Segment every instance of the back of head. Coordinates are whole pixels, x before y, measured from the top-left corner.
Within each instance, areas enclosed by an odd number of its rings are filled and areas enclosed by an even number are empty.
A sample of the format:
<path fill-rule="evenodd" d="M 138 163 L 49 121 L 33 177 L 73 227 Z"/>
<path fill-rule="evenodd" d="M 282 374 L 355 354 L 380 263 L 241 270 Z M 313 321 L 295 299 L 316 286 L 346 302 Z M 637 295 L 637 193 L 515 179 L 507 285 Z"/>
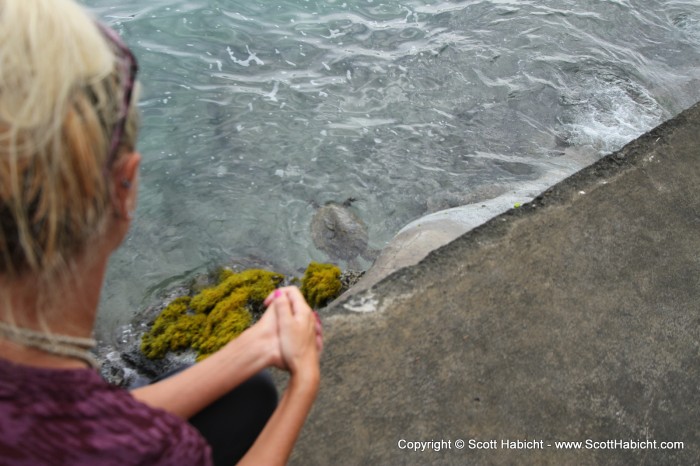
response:
<path fill-rule="evenodd" d="M 109 174 L 113 160 L 108 160 L 110 139 L 120 117 L 123 95 L 123 79 L 117 71 L 117 55 L 92 18 L 72 0 L 0 0 L 0 276 L 13 278 L 29 274 L 41 277 L 56 273 L 83 251 L 90 240 L 104 228 L 110 202 Z M 131 117 L 123 144 L 133 147 L 135 131 Z"/>

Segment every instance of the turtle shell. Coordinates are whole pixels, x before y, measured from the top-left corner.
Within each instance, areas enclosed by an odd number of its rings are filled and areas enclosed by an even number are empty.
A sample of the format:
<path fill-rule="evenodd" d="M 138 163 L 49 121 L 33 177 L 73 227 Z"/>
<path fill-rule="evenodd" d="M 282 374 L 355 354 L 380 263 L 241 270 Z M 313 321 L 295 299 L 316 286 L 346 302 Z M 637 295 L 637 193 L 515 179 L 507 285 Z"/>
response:
<path fill-rule="evenodd" d="M 333 260 L 341 260 L 350 261 L 365 253 L 368 246 L 368 231 L 366 226 L 358 216 L 347 205 L 330 202 L 318 208 L 311 221 L 311 234 L 314 245 L 329 256 Z"/>

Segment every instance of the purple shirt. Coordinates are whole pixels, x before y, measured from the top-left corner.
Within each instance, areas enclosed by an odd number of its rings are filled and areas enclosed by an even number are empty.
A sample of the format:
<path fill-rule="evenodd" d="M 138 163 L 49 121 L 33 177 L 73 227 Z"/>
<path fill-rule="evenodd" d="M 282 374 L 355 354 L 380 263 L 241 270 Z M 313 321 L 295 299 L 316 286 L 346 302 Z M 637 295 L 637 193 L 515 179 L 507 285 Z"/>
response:
<path fill-rule="evenodd" d="M 15 364 L 0 358 L 0 465 L 111 465 L 186 465 L 191 466 L 212 464 L 210 447 L 196 429 L 183 420 L 162 410 L 151 408 L 135 399 L 125 390 L 109 385 L 92 369 L 64 370 L 38 368 Z"/>

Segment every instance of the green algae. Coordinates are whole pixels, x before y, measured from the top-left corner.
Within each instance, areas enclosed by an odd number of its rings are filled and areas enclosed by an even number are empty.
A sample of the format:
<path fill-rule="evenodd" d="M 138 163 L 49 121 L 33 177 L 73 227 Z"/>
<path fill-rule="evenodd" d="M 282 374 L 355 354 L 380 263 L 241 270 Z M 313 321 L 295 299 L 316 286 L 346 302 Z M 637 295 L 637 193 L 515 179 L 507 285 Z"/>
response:
<path fill-rule="evenodd" d="M 219 272 L 219 284 L 212 287 L 205 288 L 193 297 L 182 297 L 176 299 L 163 309 L 150 330 L 142 336 L 141 350 L 149 358 L 154 359 L 163 358 L 168 351 L 176 351 L 191 348 L 197 351 L 197 359 L 200 360 L 215 352 L 241 333 L 253 323 L 253 316 L 250 310 L 257 311 L 262 307 L 263 300 L 283 281 L 284 276 L 273 272 L 257 269 L 252 269 L 237 273 L 227 270 Z"/>
<path fill-rule="evenodd" d="M 177 298 L 164 308 L 155 320 L 150 330 L 143 335 L 141 342 L 141 349 L 145 356 L 152 359 L 162 359 L 167 352 L 194 349 L 197 353 L 197 360 L 201 360 L 217 351 L 248 328 L 254 321 L 254 316 L 263 312 L 263 300 L 285 281 L 285 277 L 277 273 L 260 269 L 251 269 L 236 273 L 228 269 L 222 269 L 217 272 L 218 280 L 216 286 L 206 287 L 197 287 L 195 296 L 185 296 Z M 301 282 L 301 290 L 311 307 L 316 308 L 322 307 L 339 295 L 342 287 L 340 279 L 341 271 L 336 265 L 311 262 L 308 267 Z M 290 283 L 299 283 L 298 278 L 291 278 Z"/>
<path fill-rule="evenodd" d="M 190 317 L 187 312 L 190 301 L 190 297 L 180 297 L 171 302 L 161 313 L 155 321 L 150 331 L 143 336 L 141 347 L 143 353 L 150 358 L 159 358 L 164 356 L 166 352 L 170 350 L 174 351 L 185 348 L 189 345 L 188 333 L 182 331 L 182 327 L 189 327 L 189 323 Z"/>
<path fill-rule="evenodd" d="M 332 264 L 324 264 L 311 262 L 307 268 L 302 280 L 301 291 L 308 303 L 313 308 L 319 308 L 324 306 L 339 295 L 342 287 L 340 279 L 341 271 L 338 267 Z"/>

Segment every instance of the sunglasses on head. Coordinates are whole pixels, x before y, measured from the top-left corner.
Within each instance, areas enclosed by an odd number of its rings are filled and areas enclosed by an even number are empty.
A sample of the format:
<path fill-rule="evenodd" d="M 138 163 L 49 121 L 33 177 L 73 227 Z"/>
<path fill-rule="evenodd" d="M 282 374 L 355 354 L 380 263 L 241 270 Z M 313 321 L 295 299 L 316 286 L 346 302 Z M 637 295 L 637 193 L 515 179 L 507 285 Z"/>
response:
<path fill-rule="evenodd" d="M 116 157 L 120 145 L 125 132 L 125 128 L 131 104 L 132 94 L 136 80 L 136 76 L 138 69 L 138 64 L 133 54 L 120 38 L 118 34 L 111 29 L 100 22 L 96 22 L 98 28 L 111 45 L 115 52 L 118 59 L 117 67 L 120 74 L 120 82 L 123 86 L 122 99 L 120 103 L 119 117 L 112 132 L 109 148 L 106 167 L 110 167 Z"/>

